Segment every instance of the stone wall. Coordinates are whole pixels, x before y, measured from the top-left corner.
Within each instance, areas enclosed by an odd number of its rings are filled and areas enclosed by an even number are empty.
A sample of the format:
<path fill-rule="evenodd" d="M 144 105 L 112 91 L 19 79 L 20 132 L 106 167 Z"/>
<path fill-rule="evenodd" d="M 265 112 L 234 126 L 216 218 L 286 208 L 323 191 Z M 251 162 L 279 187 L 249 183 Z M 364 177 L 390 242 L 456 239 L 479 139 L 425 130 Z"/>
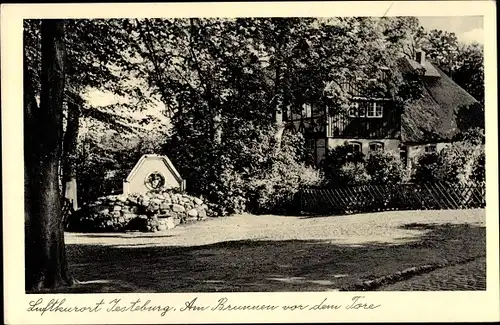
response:
<path fill-rule="evenodd" d="M 200 198 L 168 191 L 164 191 L 156 193 L 151 192 L 143 194 L 119 195 L 111 195 L 103 197 L 77 211 L 69 219 L 67 230 L 72 231 L 84 232 L 107 231 L 141 231 L 148 232 L 163 231 L 174 228 L 179 224 L 200 221 L 216 216 L 212 209 Z"/>

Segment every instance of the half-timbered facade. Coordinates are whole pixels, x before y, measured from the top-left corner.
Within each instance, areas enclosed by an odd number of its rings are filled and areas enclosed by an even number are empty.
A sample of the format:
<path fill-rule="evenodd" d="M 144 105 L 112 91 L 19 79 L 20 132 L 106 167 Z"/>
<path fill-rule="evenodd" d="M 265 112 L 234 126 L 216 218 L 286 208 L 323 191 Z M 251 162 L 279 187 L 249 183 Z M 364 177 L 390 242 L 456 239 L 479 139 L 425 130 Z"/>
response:
<path fill-rule="evenodd" d="M 289 110 L 283 113 L 283 119 L 287 124 L 288 129 L 303 133 L 306 139 L 307 148 L 313 153 L 314 163 L 319 164 L 329 149 L 347 143 L 355 150 L 368 154 L 372 151 L 381 150 L 388 150 L 399 152 L 405 163 L 411 164 L 418 154 L 429 151 L 438 150 L 445 146 L 459 130 L 456 126 L 456 113 L 460 105 L 470 105 L 478 102 L 474 98 L 430 62 L 425 60 L 425 52 L 419 51 L 415 59 L 401 58 L 399 64 L 402 73 L 417 76 L 423 84 L 423 93 L 421 98 L 409 104 L 403 109 L 397 108 L 389 96 L 365 96 L 354 83 L 343 84 L 342 88 L 350 95 L 351 101 L 350 108 L 346 111 L 341 111 L 310 103 L 302 103 L 300 112 Z"/>

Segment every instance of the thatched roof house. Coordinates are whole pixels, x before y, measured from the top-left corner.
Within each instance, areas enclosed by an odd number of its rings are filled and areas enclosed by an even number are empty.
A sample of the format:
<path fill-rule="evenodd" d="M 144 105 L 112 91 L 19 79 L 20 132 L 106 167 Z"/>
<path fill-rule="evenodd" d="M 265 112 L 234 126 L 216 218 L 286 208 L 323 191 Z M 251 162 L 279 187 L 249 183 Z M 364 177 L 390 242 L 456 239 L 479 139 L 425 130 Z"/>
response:
<path fill-rule="evenodd" d="M 413 74 L 418 76 L 422 83 L 423 87 L 423 93 L 421 98 L 413 101 L 406 105 L 404 112 L 401 117 L 401 143 L 410 143 L 449 142 L 459 131 L 457 124 L 457 115 L 461 106 L 467 106 L 479 103 L 478 101 L 451 79 L 447 75 L 428 60 L 425 59 L 425 53 L 421 52 L 417 57 L 419 62 L 405 57 L 400 60 L 400 67 L 403 74 Z"/>

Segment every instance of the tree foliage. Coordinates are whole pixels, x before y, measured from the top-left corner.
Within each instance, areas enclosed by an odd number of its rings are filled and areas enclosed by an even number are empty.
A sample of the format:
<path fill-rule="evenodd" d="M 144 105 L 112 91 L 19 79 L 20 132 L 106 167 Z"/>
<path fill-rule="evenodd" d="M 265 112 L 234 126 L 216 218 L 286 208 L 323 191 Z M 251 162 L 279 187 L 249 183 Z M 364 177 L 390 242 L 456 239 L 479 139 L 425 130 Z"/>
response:
<path fill-rule="evenodd" d="M 69 123 L 72 116 L 101 121 L 117 132 L 144 134 L 140 126 L 154 123 L 154 117 L 138 121 L 127 117 L 124 111 L 135 112 L 159 99 L 171 123 L 171 137 L 164 140 L 163 152 L 169 155 L 188 182 L 189 189 L 208 195 L 214 194 L 208 185 L 216 182 L 226 169 L 228 162 L 243 163 L 239 151 L 233 150 L 234 145 L 242 150 L 254 150 L 252 141 L 261 140 L 274 150 L 275 164 L 279 164 L 283 130 L 279 117 L 286 107 L 298 112 L 306 101 L 329 109 L 331 114 L 348 108 L 349 96 L 342 87 L 344 82 L 359 80 L 360 91 L 368 95 L 392 97 L 401 110 L 404 102 L 420 95 L 418 83 L 402 78 L 397 68 L 397 59 L 402 54 L 413 56 L 416 49 L 422 47 L 427 48 L 430 57 L 445 64 L 460 62 L 460 67 L 464 82 L 468 74 L 475 77 L 478 49 L 456 47 L 453 35 L 436 31 L 427 33 L 414 17 L 342 17 L 337 18 L 248 18 L 226 19 L 219 18 L 161 19 L 118 19 L 66 20 L 67 30 L 64 41 L 68 49 L 66 100 L 82 98 L 87 89 L 97 88 L 129 99 L 129 103 L 102 107 L 91 107 L 83 101 L 77 108 L 79 114 L 67 114 L 68 126 L 75 125 L 82 131 L 82 123 Z M 35 76 L 39 68 L 39 21 L 29 20 L 25 22 L 25 39 L 28 55 L 28 66 Z M 262 133 L 274 130 L 275 140 L 264 141 Z M 248 169 L 262 168 L 257 164 L 249 164 Z M 476 59 L 469 60 L 466 51 L 474 54 Z M 239 171 L 235 183 L 244 172 Z M 388 74 L 381 79 L 381 70 Z M 66 152 L 75 146 L 68 144 Z"/>
<path fill-rule="evenodd" d="M 484 49 L 482 45 L 475 43 L 466 45 L 462 44 L 459 47 L 459 52 L 456 59 L 456 67 L 453 73 L 453 80 L 461 86 L 483 105 L 484 105 L 485 90 L 484 75 Z"/>
<path fill-rule="evenodd" d="M 425 51 L 427 57 L 463 88 L 484 105 L 484 53 L 483 46 L 477 43 L 467 44 L 461 42 L 455 33 L 436 29 L 427 30 L 422 27 L 416 17 L 383 17 L 380 22 L 383 27 L 383 32 L 391 47 L 408 58 L 415 59 L 417 50 L 421 49 Z"/>
<path fill-rule="evenodd" d="M 472 95 L 477 100 L 484 105 L 484 50 L 482 45 L 477 43 L 467 44 L 461 43 L 458 38 L 454 33 L 438 30 L 432 30 L 426 33 L 422 48 L 426 51 L 426 55 L 459 85 Z"/>
<path fill-rule="evenodd" d="M 241 19 L 148 19 L 130 21 L 130 35 L 135 35 L 136 49 L 143 61 L 137 67 L 137 73 L 147 77 L 148 85 L 165 100 L 164 104 L 172 111 L 172 136 L 165 145 L 165 150 L 187 179 L 190 190 L 211 193 L 206 184 L 216 184 L 231 169 L 227 164 L 242 160 L 241 150 L 250 150 L 244 140 L 240 152 L 232 148 L 242 139 L 258 140 L 262 136 L 259 132 L 267 130 L 276 123 L 276 118 L 287 106 L 297 113 L 305 102 L 313 102 L 318 105 L 330 107 L 331 113 L 347 108 L 349 97 L 340 84 L 360 78 L 368 81 L 359 84 L 365 93 L 391 95 L 397 100 L 406 100 L 402 85 L 404 81 L 396 68 L 396 50 L 383 35 L 383 27 L 377 19 L 348 17 L 331 19 L 267 18 Z M 267 141 L 269 148 L 280 148 L 281 141 L 279 136 L 275 141 Z M 380 78 L 381 67 L 389 67 L 387 79 Z M 280 124 L 274 131 L 280 135 Z M 236 184 L 241 175 L 233 178 Z"/>
<path fill-rule="evenodd" d="M 364 164 L 365 162 L 365 155 L 361 152 L 355 151 L 346 143 L 329 150 L 322 164 L 322 170 L 324 174 L 325 180 L 330 186 L 336 187 L 340 187 L 363 183 L 368 180 Z"/>

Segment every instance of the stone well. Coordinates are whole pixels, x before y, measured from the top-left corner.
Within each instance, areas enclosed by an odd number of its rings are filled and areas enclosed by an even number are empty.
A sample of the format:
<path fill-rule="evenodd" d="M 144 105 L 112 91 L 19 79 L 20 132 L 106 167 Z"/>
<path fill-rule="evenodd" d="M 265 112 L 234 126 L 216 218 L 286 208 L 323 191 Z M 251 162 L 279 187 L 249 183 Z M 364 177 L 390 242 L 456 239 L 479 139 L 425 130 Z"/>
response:
<path fill-rule="evenodd" d="M 138 194 L 146 193 L 153 190 L 158 191 L 168 189 L 178 188 L 184 191 L 186 184 L 185 182 L 168 157 L 164 156 L 150 154 L 146 154 L 140 158 L 123 183 L 123 194 L 126 196 L 133 193 Z"/>

